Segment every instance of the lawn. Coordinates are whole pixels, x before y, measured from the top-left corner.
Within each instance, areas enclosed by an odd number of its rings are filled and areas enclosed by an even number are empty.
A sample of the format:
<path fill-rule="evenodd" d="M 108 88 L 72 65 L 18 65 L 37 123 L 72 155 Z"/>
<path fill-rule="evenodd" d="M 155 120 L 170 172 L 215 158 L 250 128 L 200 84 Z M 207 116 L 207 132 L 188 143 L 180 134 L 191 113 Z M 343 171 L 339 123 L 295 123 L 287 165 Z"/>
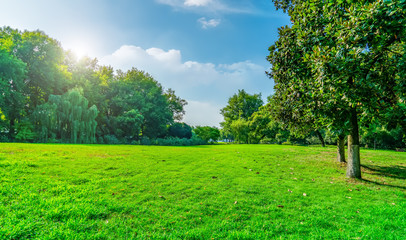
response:
<path fill-rule="evenodd" d="M 405 239 L 406 232 L 406 152 L 361 150 L 364 180 L 350 180 L 345 178 L 345 167 L 336 162 L 335 148 L 270 145 L 222 145 L 187 147 L 81 145 L 20 144 L 0 144 L 0 239 L 307 239 Z"/>

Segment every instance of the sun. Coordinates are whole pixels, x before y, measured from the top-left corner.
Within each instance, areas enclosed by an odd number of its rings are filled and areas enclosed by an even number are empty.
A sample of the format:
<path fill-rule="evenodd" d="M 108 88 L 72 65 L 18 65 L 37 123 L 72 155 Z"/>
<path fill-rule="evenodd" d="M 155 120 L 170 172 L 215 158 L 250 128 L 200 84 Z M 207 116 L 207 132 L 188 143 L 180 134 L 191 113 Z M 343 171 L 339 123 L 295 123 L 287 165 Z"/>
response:
<path fill-rule="evenodd" d="M 71 45 L 71 50 L 75 55 L 78 59 L 80 59 L 84 57 L 89 56 L 89 49 L 86 45 L 82 43 L 83 44 L 78 43 L 80 44 L 76 44 L 72 46 Z"/>
<path fill-rule="evenodd" d="M 82 39 L 77 38 L 66 42 L 64 45 L 64 49 L 66 49 L 74 54 L 77 59 L 80 59 L 84 57 L 90 57 L 90 52 L 91 54 L 92 47 L 89 43 L 89 41 L 86 41 Z"/>

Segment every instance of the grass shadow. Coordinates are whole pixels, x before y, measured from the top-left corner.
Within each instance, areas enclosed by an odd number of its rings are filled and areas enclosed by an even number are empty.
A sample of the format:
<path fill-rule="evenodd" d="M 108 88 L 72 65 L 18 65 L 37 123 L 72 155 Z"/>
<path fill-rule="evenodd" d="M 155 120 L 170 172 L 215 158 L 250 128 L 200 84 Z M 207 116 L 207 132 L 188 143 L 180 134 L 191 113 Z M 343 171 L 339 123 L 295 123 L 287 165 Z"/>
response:
<path fill-rule="evenodd" d="M 397 179 L 406 180 L 406 167 L 404 166 L 375 166 L 361 165 L 368 174 L 382 176 L 393 178 Z"/>
<path fill-rule="evenodd" d="M 373 175 L 391 178 L 402 180 L 406 180 L 406 167 L 397 165 L 398 166 L 375 166 L 361 165 L 363 169 L 363 172 Z M 394 185 L 373 181 L 366 179 L 363 178 L 362 181 L 370 183 L 377 185 L 396 188 L 406 190 L 406 186 Z"/>
<path fill-rule="evenodd" d="M 378 182 L 369 180 L 364 178 L 362 178 L 361 181 L 368 183 L 377 185 L 382 186 L 394 188 L 405 190 L 406 190 L 406 186 L 401 186 L 389 184 L 383 183 Z"/>

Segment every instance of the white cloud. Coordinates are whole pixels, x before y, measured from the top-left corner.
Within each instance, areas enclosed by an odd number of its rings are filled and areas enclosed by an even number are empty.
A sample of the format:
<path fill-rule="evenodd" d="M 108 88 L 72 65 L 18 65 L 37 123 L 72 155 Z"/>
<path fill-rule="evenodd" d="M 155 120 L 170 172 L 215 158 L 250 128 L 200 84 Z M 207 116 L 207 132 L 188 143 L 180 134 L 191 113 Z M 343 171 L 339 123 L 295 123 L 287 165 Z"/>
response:
<path fill-rule="evenodd" d="M 184 3 L 185 6 L 206 6 L 213 1 L 211 0 L 186 0 Z"/>
<path fill-rule="evenodd" d="M 177 95 L 187 100 L 190 104 L 186 107 L 187 113 L 185 117 L 185 122 L 194 125 L 203 125 L 218 126 L 222 118 L 219 114 L 220 109 L 226 105 L 229 97 L 236 93 L 238 89 L 244 89 L 250 93 L 257 93 L 262 92 L 264 97 L 268 96 L 272 91 L 273 87 L 273 83 L 265 74 L 266 67 L 246 61 L 229 64 L 223 64 L 203 63 L 195 61 L 183 61 L 181 51 L 173 49 L 165 51 L 159 48 L 154 48 L 144 49 L 138 46 L 124 45 L 110 55 L 100 58 L 100 64 L 113 66 L 115 69 L 128 70 L 134 67 L 149 73 L 166 88 L 171 88 L 175 90 Z"/>
<path fill-rule="evenodd" d="M 198 20 L 198 21 L 202 26 L 203 29 L 213 28 L 218 26 L 220 24 L 221 20 L 219 19 L 213 19 L 207 20 L 205 19 L 207 18 L 203 17 L 199 19 Z"/>
<path fill-rule="evenodd" d="M 183 120 L 187 123 L 194 126 L 211 126 L 220 127 L 219 123 L 225 120 L 223 118 L 219 111 L 221 107 L 209 102 L 192 101 L 188 101 L 188 105 L 185 106 L 186 113 Z"/>
<path fill-rule="evenodd" d="M 203 11 L 213 13 L 253 13 L 253 8 L 247 8 L 247 4 L 237 7 L 233 3 L 233 6 L 228 6 L 230 5 L 224 3 L 224 0 L 155 0 L 157 3 L 171 6 L 172 7 L 177 10 L 196 11 L 200 12 Z"/>

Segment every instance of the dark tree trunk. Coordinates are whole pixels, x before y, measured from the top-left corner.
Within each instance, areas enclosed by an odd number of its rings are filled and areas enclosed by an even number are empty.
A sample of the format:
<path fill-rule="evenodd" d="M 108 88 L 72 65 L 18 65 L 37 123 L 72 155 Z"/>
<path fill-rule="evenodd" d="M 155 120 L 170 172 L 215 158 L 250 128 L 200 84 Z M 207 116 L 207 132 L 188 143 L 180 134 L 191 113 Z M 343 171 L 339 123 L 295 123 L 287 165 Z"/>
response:
<path fill-rule="evenodd" d="M 321 142 L 322 147 L 325 147 L 325 143 L 324 139 L 319 130 L 316 130 L 315 132 L 317 136 Z"/>
<path fill-rule="evenodd" d="M 345 136 L 343 135 L 339 135 L 337 141 L 337 161 L 341 163 L 347 162 L 345 160 L 345 146 L 344 148 L 345 142 Z"/>
<path fill-rule="evenodd" d="M 360 154 L 359 143 L 359 129 L 358 125 L 357 112 L 355 108 L 352 108 L 350 113 L 351 115 L 350 122 L 351 120 L 351 127 L 350 134 L 348 137 L 348 156 L 347 173 L 347 177 L 352 178 L 361 178 Z"/>
<path fill-rule="evenodd" d="M 13 116 L 11 116 L 9 126 L 9 136 L 10 142 L 14 142 L 15 136 L 15 120 Z"/>

